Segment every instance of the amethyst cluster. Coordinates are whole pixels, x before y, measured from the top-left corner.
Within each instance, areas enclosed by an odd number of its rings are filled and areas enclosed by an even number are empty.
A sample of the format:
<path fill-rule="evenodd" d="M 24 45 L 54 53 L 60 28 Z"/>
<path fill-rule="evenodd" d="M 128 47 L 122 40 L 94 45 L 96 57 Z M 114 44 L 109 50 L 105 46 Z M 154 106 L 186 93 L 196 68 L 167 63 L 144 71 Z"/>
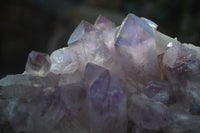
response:
<path fill-rule="evenodd" d="M 29 54 L 24 74 L 10 75 L 0 80 L 0 132 L 22 133 L 199 133 L 200 127 L 200 48 L 190 44 L 182 44 L 176 39 L 170 37 L 159 32 L 155 23 L 145 18 L 138 17 L 133 14 L 128 14 L 120 26 L 116 27 L 114 23 L 102 16 L 98 17 L 93 25 L 83 20 L 77 27 L 71 35 L 68 41 L 68 46 L 54 51 L 50 56 L 46 54 L 34 51 Z"/>

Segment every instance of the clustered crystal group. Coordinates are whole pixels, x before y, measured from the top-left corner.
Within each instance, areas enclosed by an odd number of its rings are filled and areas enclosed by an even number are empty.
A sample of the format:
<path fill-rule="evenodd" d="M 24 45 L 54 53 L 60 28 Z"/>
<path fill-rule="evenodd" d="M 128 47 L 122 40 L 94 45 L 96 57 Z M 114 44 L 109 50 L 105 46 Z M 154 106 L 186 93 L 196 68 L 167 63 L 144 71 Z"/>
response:
<path fill-rule="evenodd" d="M 68 41 L 68 46 L 54 51 L 50 56 L 43 53 L 33 51 L 29 54 L 24 74 L 10 75 L 0 80 L 0 130 L 4 133 L 10 132 L 17 133 L 123 133 L 199 133 L 200 127 L 200 48 L 190 44 L 181 44 L 178 40 L 165 35 L 159 32 L 155 23 L 145 18 L 138 17 L 133 14 L 128 14 L 120 26 L 116 27 L 114 23 L 102 16 L 98 17 L 93 25 L 83 20 L 77 27 L 71 35 Z"/>

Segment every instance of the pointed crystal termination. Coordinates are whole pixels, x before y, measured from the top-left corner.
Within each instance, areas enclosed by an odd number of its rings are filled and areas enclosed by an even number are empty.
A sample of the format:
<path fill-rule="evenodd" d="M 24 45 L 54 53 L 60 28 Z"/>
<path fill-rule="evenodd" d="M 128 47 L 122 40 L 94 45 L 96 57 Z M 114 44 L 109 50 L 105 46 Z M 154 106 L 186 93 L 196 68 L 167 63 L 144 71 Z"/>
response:
<path fill-rule="evenodd" d="M 164 34 L 160 33 L 160 32 L 155 30 L 154 33 L 156 46 L 157 54 L 158 55 L 164 54 L 164 53 L 167 49 L 167 48 L 172 46 L 170 45 L 176 44 L 180 44 L 180 42 L 175 39 L 168 36 Z"/>
<path fill-rule="evenodd" d="M 116 132 L 121 133 L 125 133 L 126 131 L 126 119 L 127 121 L 126 114 L 126 96 L 125 87 L 122 81 L 110 75 L 109 71 L 105 69 L 95 65 L 90 64 L 90 68 L 92 68 L 96 69 L 98 74 L 93 74 L 93 71 L 87 71 L 85 76 L 89 75 L 93 77 L 95 79 L 90 87 L 89 86 L 88 94 L 90 121 L 90 128 L 91 132 L 100 133 L 114 133 Z"/>
<path fill-rule="evenodd" d="M 104 72 L 108 70 L 104 69 L 104 68 L 92 63 L 88 63 L 85 70 L 84 75 L 85 79 L 84 84 L 86 87 L 86 88 L 90 87 L 97 78 L 103 73 L 106 73 Z"/>
<path fill-rule="evenodd" d="M 42 53 L 34 51 L 31 52 L 31 54 L 30 52 L 27 60 L 27 63 L 25 69 L 26 73 L 29 74 L 36 76 L 38 76 L 45 77 L 49 72 L 51 66 L 51 62 L 49 56 L 49 55 Z"/>
<path fill-rule="evenodd" d="M 106 18 L 101 15 L 99 15 L 95 22 L 94 27 L 95 25 L 95 28 L 99 29 L 97 30 L 102 30 L 111 29 L 115 27 L 115 24 Z"/>
<path fill-rule="evenodd" d="M 84 20 L 81 21 L 81 22 L 76 28 L 71 35 L 68 41 L 68 44 L 69 46 L 74 44 L 76 42 L 81 41 L 79 40 L 83 39 L 84 35 L 89 32 L 95 30 L 94 26 L 88 22 Z"/>
<path fill-rule="evenodd" d="M 78 62 L 78 58 L 77 60 L 76 54 L 67 47 L 63 48 L 62 48 L 55 51 L 50 55 L 50 58 L 52 63 L 50 71 L 54 73 L 59 74 L 72 73 L 76 71 L 78 67 L 79 63 Z"/>
<path fill-rule="evenodd" d="M 138 17 L 133 14 L 129 14 L 122 23 L 119 32 L 118 32 L 116 41 L 115 45 L 119 56 L 118 57 L 126 76 L 127 80 L 133 83 L 135 81 L 145 84 L 154 79 L 157 80 L 159 76 L 159 71 L 157 57 L 154 38 L 153 31 L 153 30 L 145 21 Z"/>
<path fill-rule="evenodd" d="M 116 45 L 134 46 L 142 45 L 141 44 L 142 42 L 151 38 L 153 38 L 153 31 L 151 27 L 144 21 L 142 19 L 138 17 L 133 14 L 128 14 L 128 15 L 122 23 L 120 30 L 117 36 Z"/>

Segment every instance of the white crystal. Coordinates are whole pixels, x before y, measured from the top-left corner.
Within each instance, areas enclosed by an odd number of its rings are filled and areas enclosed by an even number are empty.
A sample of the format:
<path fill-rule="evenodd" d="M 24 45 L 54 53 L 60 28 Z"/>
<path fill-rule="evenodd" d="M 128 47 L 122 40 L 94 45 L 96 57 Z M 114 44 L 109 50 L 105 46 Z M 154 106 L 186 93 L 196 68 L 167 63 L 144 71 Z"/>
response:
<path fill-rule="evenodd" d="M 76 54 L 73 53 L 73 51 L 69 51 L 71 50 L 67 47 L 63 48 L 62 48 L 55 51 L 51 54 L 50 58 L 52 63 L 50 71 L 57 74 L 72 73 L 76 71 L 78 67 L 79 63 L 78 62 L 78 58 L 77 60 Z"/>

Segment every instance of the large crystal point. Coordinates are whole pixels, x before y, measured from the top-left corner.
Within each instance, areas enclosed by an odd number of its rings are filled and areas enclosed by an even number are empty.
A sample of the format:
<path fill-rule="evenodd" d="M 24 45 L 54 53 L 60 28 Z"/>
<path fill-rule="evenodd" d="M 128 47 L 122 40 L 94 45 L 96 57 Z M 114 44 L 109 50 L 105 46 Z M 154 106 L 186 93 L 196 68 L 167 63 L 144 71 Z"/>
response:
<path fill-rule="evenodd" d="M 117 39 L 115 45 L 119 55 L 118 57 L 120 61 L 125 74 L 128 81 L 133 82 L 133 80 L 137 81 L 144 84 L 153 79 L 158 79 L 159 72 L 158 69 L 158 63 L 157 59 L 155 43 L 153 33 L 153 29 L 144 21 L 140 18 L 136 16 L 133 14 L 129 14 L 125 19 L 123 22 L 117 35 Z"/>
<path fill-rule="evenodd" d="M 68 45 L 71 45 L 75 43 L 76 42 L 81 41 L 79 40 L 83 39 L 84 35 L 88 32 L 95 30 L 93 25 L 88 22 L 84 20 L 82 21 L 81 22 L 76 28 L 71 35 L 68 41 Z"/>
<path fill-rule="evenodd" d="M 100 133 L 113 133 L 115 132 L 122 133 L 126 132 L 126 103 L 126 97 L 125 86 L 124 86 L 122 81 L 115 77 L 111 76 L 108 70 L 103 71 L 105 72 L 100 72 L 101 70 L 99 72 L 102 74 L 98 75 L 93 75 L 91 72 L 90 75 L 96 77 L 92 84 L 89 88 L 88 97 L 89 106 L 90 122 L 90 128 L 91 132 Z M 98 70 L 98 67 L 95 68 Z"/>
<path fill-rule="evenodd" d="M 26 73 L 29 74 L 36 76 L 46 76 L 49 72 L 49 70 L 51 66 L 51 62 L 49 56 L 49 55 L 42 53 L 34 51 L 31 52 L 31 54 L 30 52 L 27 60 L 27 63 L 25 69 Z"/>
<path fill-rule="evenodd" d="M 78 67 L 79 63 L 78 59 L 75 53 L 72 51 L 67 47 L 66 48 L 62 48 L 55 51 L 51 54 L 50 58 L 52 63 L 50 71 L 57 74 L 72 73 L 76 71 Z"/>

